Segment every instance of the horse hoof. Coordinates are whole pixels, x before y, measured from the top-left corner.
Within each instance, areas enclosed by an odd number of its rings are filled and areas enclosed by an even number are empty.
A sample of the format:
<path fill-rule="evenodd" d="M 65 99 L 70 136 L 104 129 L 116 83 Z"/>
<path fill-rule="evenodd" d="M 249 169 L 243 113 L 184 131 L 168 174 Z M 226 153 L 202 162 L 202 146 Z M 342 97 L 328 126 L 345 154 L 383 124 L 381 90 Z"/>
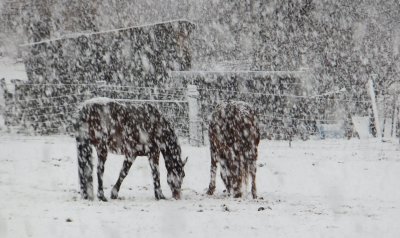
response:
<path fill-rule="evenodd" d="M 213 196 L 214 191 L 212 190 L 208 190 L 206 193 L 206 194 L 211 196 L 212 194 Z"/>
<path fill-rule="evenodd" d="M 234 198 L 241 198 L 242 196 L 242 194 L 240 193 L 236 193 L 234 196 Z"/>
<path fill-rule="evenodd" d="M 107 202 L 107 199 L 103 196 L 99 196 L 98 198 L 100 201 Z"/>
<path fill-rule="evenodd" d="M 107 202 L 107 198 L 103 197 L 99 197 L 99 200 L 103 202 Z"/>
<path fill-rule="evenodd" d="M 112 194 L 111 194 L 110 198 L 113 199 L 117 199 L 118 197 L 118 195 Z"/>
<path fill-rule="evenodd" d="M 92 201 L 94 200 L 94 198 L 87 195 L 83 195 L 82 198 L 82 199 Z"/>
<path fill-rule="evenodd" d="M 111 199 L 117 199 L 118 197 L 118 191 L 114 188 L 113 187 L 111 194 Z"/>
<path fill-rule="evenodd" d="M 164 195 L 162 194 L 158 194 L 160 195 L 156 195 L 156 200 L 162 200 L 166 199 Z"/>

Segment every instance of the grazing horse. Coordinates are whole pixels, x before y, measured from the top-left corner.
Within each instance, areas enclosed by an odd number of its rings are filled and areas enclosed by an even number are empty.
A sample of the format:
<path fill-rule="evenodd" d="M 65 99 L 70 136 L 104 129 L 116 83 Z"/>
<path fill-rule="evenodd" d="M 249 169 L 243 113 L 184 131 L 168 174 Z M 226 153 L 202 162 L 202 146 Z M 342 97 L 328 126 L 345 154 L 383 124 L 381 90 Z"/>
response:
<path fill-rule="evenodd" d="M 91 157 L 92 151 L 92 145 L 96 149 L 98 157 L 97 178 L 98 176 L 98 188 L 97 197 L 103 201 L 107 201 L 104 195 L 103 186 L 103 179 L 104 167 L 107 157 L 108 152 L 125 155 L 125 159 L 118 179 L 111 192 L 111 198 L 116 200 L 121 185 L 131 166 L 137 156 L 148 156 L 153 177 L 155 196 L 156 200 L 165 199 L 160 186 L 159 157 L 160 151 L 164 158 L 167 171 L 167 181 L 175 199 L 180 199 L 181 193 L 181 185 L 185 175 L 184 170 L 184 166 L 187 160 L 181 161 L 181 149 L 176 135 L 171 125 L 160 113 L 155 107 L 147 104 L 138 107 L 119 101 L 106 98 L 96 98 L 84 102 L 78 111 L 78 116 L 75 127 L 77 132 L 76 137 L 78 157 L 80 187 L 82 198 L 92 200 L 94 196 L 93 193 L 93 181 L 92 176 L 93 166 Z"/>
<path fill-rule="evenodd" d="M 216 185 L 215 186 L 217 163 L 220 163 L 221 177 L 229 194 L 233 191 L 233 196 L 237 198 L 242 196 L 242 183 L 247 183 L 249 174 L 251 175 L 252 181 L 252 187 L 251 191 L 254 199 L 257 198 L 256 185 L 256 162 L 258 154 L 258 146 L 260 139 L 260 134 L 257 120 L 255 116 L 255 112 L 247 104 L 240 102 L 232 102 L 219 105 L 214 113 L 213 112 L 209 127 L 209 135 L 211 158 L 211 172 L 209 188 L 207 194 L 211 195 L 214 193 Z"/>

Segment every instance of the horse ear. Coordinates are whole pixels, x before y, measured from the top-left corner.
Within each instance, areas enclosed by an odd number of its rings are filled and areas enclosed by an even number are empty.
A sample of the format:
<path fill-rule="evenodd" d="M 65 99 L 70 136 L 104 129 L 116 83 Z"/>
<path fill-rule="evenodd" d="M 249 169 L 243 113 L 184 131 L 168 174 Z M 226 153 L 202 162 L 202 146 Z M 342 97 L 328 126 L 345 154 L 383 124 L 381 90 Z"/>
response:
<path fill-rule="evenodd" d="M 183 162 L 183 165 L 184 167 L 187 162 L 188 161 L 188 157 L 187 156 Z"/>

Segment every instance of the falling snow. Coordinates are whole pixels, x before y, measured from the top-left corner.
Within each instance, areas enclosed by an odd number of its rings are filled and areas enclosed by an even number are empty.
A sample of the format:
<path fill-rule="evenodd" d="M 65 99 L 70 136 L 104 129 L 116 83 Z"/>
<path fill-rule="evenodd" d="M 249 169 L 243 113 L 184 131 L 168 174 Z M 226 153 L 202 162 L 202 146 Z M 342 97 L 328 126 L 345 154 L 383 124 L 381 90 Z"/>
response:
<path fill-rule="evenodd" d="M 164 0 L 109 0 L 101 1 L 67 0 L 0 0 L 0 191 L 3 197 L 0 203 L 0 237 L 109 237 L 113 236 L 166 237 L 240 237 L 244 236 L 301 237 L 399 237 L 399 168 L 400 106 L 398 97 L 400 68 L 400 5 L 398 0 L 282 0 Z M 231 189 L 240 177 L 242 166 L 246 168 L 242 189 Z M 233 117 L 225 105 L 236 105 L 239 109 Z M 218 167 L 213 168 L 214 153 L 218 154 Z M 119 114 L 109 105 L 118 105 Z"/>

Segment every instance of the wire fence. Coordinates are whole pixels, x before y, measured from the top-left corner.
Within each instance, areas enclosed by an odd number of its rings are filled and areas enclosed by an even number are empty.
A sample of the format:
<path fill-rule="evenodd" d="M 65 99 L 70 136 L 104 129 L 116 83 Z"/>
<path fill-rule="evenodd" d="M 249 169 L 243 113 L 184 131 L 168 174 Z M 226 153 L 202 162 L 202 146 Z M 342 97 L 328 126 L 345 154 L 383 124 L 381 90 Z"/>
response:
<path fill-rule="evenodd" d="M 324 137 L 330 125 L 337 125 L 333 128 L 341 136 L 350 138 L 356 136 L 352 116 L 356 115 L 370 118 L 370 125 L 374 124 L 371 114 L 371 100 L 364 98 L 351 98 L 339 92 L 319 95 L 303 95 L 300 83 L 283 81 L 276 85 L 270 85 L 259 88 L 252 86 L 246 88 L 229 85 L 224 85 L 219 87 L 209 84 L 197 84 L 199 112 L 198 119 L 189 118 L 189 107 L 187 95 L 187 85 L 180 87 L 175 86 L 155 87 L 138 87 L 134 85 L 109 85 L 104 83 L 88 84 L 40 84 L 24 83 L 16 84 L 13 97 L 8 97 L 5 103 L 5 119 L 7 127 L 11 130 L 24 133 L 47 134 L 73 133 L 73 126 L 78 105 L 84 101 L 96 97 L 106 97 L 134 104 L 150 103 L 156 106 L 172 124 L 180 137 L 188 138 L 190 133 L 189 127 L 190 121 L 195 121 L 200 123 L 203 144 L 206 139 L 210 116 L 217 105 L 223 101 L 244 101 L 252 105 L 256 112 L 260 123 L 262 138 L 291 140 L 298 138 L 305 140 L 313 136 Z M 382 107 L 385 111 L 379 115 L 384 119 L 393 113 L 393 107 Z M 398 125 L 393 125 L 396 129 Z"/>
<path fill-rule="evenodd" d="M 339 94 L 332 97 L 332 95 L 302 95 L 296 92 L 301 91 L 296 88 L 285 88 L 271 87 L 269 92 L 260 92 L 235 90 L 212 88 L 199 88 L 200 96 L 203 126 L 204 124 L 204 130 L 207 130 L 209 117 L 221 100 L 226 101 L 235 100 L 248 102 L 253 106 L 259 118 L 261 129 L 261 133 L 263 138 L 291 140 L 295 138 L 307 139 L 311 136 L 324 134 L 321 130 L 323 124 L 340 124 L 344 136 L 350 137 L 354 136 L 354 126 L 350 116 L 354 114 L 349 106 L 343 106 L 344 102 L 350 102 L 353 104 L 359 104 L 358 109 L 363 108 L 364 113 L 361 116 L 368 116 L 368 110 L 372 100 L 356 100 L 348 99 Z M 293 86 L 298 84 L 289 84 Z"/>
<path fill-rule="evenodd" d="M 163 88 L 137 87 L 131 86 L 95 84 L 39 84 L 23 83 L 15 85 L 15 91 L 12 96 L 6 100 L 5 107 L 5 123 L 9 130 L 30 134 L 36 134 L 73 133 L 73 124 L 75 120 L 75 113 L 80 103 L 95 97 L 107 97 L 133 104 L 139 104 L 146 103 L 155 105 L 172 123 L 176 129 L 178 136 L 187 137 L 188 131 L 188 106 L 185 100 L 185 91 L 177 89 L 170 90 Z"/>

